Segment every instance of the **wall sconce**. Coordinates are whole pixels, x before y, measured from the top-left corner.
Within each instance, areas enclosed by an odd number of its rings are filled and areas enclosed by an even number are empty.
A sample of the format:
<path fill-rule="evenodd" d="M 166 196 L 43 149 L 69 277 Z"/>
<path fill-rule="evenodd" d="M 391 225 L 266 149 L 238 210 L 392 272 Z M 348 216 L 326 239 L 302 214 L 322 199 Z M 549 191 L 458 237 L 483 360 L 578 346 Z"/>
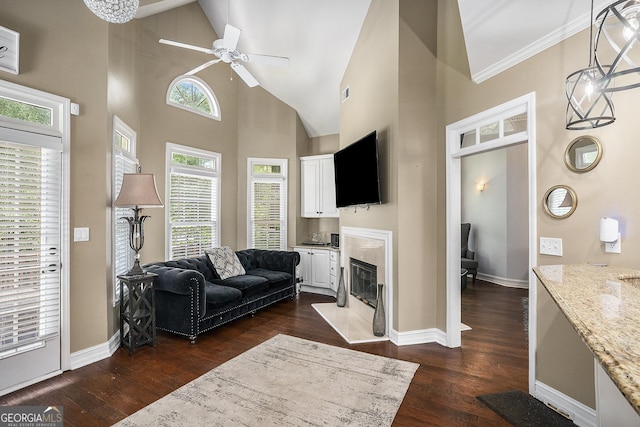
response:
<path fill-rule="evenodd" d="M 480 192 L 484 191 L 486 187 L 486 183 L 476 183 L 475 186 L 476 190 Z"/>
<path fill-rule="evenodd" d="M 600 241 L 605 242 L 605 252 L 612 253 L 621 253 L 621 234 L 619 231 L 619 223 L 616 219 L 604 217 L 600 219 Z"/>

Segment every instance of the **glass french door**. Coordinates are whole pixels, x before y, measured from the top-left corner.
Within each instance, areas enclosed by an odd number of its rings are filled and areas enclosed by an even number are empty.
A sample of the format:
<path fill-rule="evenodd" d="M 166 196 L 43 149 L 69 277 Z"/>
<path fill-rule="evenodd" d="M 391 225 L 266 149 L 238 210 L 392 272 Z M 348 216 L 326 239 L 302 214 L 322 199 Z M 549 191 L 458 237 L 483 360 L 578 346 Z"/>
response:
<path fill-rule="evenodd" d="M 0 395 L 60 372 L 61 368 L 61 299 L 62 143 L 59 137 L 0 127 L 0 373 Z"/>

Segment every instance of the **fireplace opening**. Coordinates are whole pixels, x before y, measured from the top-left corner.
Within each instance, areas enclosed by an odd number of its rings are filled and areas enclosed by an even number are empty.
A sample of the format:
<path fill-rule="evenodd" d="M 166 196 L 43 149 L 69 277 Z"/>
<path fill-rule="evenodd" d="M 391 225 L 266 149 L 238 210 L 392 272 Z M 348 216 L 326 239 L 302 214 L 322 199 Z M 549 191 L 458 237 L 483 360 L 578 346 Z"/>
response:
<path fill-rule="evenodd" d="M 350 290 L 351 295 L 374 308 L 377 306 L 377 267 L 374 265 L 354 258 L 350 258 L 351 285 Z"/>

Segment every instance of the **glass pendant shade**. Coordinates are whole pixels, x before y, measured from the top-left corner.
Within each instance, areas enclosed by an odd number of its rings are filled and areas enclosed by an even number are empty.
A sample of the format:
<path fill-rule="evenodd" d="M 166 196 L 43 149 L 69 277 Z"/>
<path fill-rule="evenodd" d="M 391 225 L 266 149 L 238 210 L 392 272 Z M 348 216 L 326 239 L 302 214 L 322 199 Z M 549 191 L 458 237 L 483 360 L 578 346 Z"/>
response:
<path fill-rule="evenodd" d="M 126 23 L 135 17 L 139 4 L 139 0 L 84 0 L 85 5 L 98 17 L 110 23 Z"/>
<path fill-rule="evenodd" d="M 594 56 L 596 65 L 606 80 L 616 79 L 616 85 L 606 85 L 603 90 L 609 92 L 618 91 L 640 87 L 640 0 L 621 0 L 613 3 L 601 11 L 597 16 L 595 21 L 598 27 L 595 39 Z"/>
<path fill-rule="evenodd" d="M 566 80 L 566 94 L 568 101 L 566 113 L 566 128 L 570 130 L 577 130 L 601 127 L 615 122 L 614 106 L 611 100 L 611 94 L 602 90 L 602 84 L 612 84 L 612 80 L 603 80 L 603 75 L 598 67 L 590 67 L 575 72 L 569 75 Z"/>

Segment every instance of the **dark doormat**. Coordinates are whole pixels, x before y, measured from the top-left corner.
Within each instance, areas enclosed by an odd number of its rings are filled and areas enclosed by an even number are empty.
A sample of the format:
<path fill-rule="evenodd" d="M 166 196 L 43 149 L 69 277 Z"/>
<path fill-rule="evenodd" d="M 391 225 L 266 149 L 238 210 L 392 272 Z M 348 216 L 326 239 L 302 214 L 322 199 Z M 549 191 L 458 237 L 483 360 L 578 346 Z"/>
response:
<path fill-rule="evenodd" d="M 566 426 L 576 426 L 573 422 L 549 408 L 543 403 L 532 396 L 521 391 L 511 391 L 500 393 L 488 394 L 477 396 L 478 399 L 514 426 L 541 426 L 545 427 Z"/>

